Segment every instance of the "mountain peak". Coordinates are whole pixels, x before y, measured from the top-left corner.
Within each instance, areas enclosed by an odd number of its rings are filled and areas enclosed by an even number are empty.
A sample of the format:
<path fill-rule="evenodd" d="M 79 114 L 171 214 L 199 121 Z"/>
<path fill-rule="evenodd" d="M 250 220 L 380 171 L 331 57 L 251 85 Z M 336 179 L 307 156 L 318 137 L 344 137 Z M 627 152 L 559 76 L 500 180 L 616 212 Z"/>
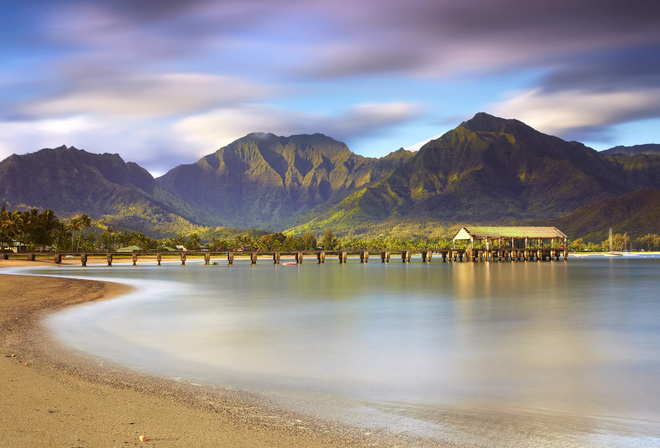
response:
<path fill-rule="evenodd" d="M 470 130 L 477 132 L 511 133 L 514 131 L 526 130 L 528 131 L 533 129 L 521 121 L 513 119 L 506 119 L 494 116 L 483 112 L 479 112 L 471 119 L 461 124 L 461 126 Z"/>

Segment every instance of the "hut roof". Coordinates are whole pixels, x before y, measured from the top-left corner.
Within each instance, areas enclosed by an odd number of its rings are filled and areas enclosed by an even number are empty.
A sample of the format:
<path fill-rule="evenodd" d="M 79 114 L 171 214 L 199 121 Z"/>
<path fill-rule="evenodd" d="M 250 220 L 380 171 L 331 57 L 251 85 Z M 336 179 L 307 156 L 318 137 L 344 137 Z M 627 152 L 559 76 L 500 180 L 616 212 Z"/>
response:
<path fill-rule="evenodd" d="M 129 252 L 138 251 L 142 249 L 138 246 L 134 245 L 132 246 L 128 246 L 116 249 L 116 252 Z"/>
<path fill-rule="evenodd" d="M 568 237 L 556 227 L 538 227 L 524 226 L 504 227 L 462 227 L 453 239 L 457 240 L 472 239 L 517 238 L 537 238 L 546 239 L 559 238 L 563 239 Z"/>

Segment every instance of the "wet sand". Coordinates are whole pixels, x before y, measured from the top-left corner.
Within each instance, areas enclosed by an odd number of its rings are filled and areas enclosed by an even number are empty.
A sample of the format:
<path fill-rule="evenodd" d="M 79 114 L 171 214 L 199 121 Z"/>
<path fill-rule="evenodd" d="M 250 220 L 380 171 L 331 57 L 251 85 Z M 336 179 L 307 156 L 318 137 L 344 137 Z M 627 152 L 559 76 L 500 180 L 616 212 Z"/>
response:
<path fill-rule="evenodd" d="M 407 446 L 416 446 L 416 442 L 334 425 L 316 421 L 308 417 L 290 413 L 256 395 L 243 392 L 181 383 L 168 379 L 139 374 L 111 364 L 75 353 L 58 345 L 39 322 L 42 314 L 78 303 L 112 298 L 129 290 L 128 286 L 111 283 L 61 278 L 8 275 L 2 272 L 9 266 L 52 266 L 53 262 L 0 260 L 0 440 L 0 446 L 23 447 L 45 446 L 64 447 L 151 446 L 168 447 L 201 446 L 248 447 Z M 138 439 L 144 435 L 148 440 L 144 442 Z M 71 264 L 78 264 L 80 260 L 71 260 Z"/>

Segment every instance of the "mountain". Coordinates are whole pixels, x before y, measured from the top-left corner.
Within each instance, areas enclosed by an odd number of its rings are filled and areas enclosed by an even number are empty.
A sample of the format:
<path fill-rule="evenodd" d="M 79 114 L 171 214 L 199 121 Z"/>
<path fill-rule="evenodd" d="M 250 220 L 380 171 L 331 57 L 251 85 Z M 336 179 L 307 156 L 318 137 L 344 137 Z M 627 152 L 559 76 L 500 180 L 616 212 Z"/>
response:
<path fill-rule="evenodd" d="M 414 152 L 401 149 L 381 158 L 368 158 L 352 153 L 346 145 L 322 134 L 285 136 L 252 133 L 191 164 L 177 166 L 157 180 L 137 164 L 126 162 L 117 154 L 95 154 L 65 146 L 20 156 L 14 155 L 0 162 L 0 200 L 9 208 L 51 208 L 62 218 L 84 212 L 113 226 L 137 230 L 156 237 L 188 232 L 192 225 L 216 227 L 263 228 L 294 233 L 313 232 L 318 235 L 331 227 L 336 235 L 447 235 L 455 225 L 511 223 L 554 220 L 572 236 L 582 236 L 611 227 L 623 226 L 635 232 L 653 228 L 654 205 L 660 186 L 660 156 L 649 153 L 598 152 L 578 142 L 569 142 L 539 132 L 521 122 L 480 113 Z M 644 210 L 651 222 L 635 210 Z"/>
<path fill-rule="evenodd" d="M 660 144 L 643 144 L 645 145 L 625 146 L 617 146 L 603 151 L 600 153 L 607 154 L 614 154 L 637 155 L 641 154 L 650 155 L 660 155 Z"/>
<path fill-rule="evenodd" d="M 318 206 L 336 202 L 355 189 L 382 178 L 411 158 L 413 153 L 401 149 L 381 159 L 362 157 L 351 152 L 346 145 L 321 134 L 279 137 L 272 134 L 254 133 L 241 138 L 192 164 L 178 166 L 156 180 L 164 189 L 188 203 L 213 215 L 216 221 L 224 225 L 285 227 L 299 216 Z"/>
<path fill-rule="evenodd" d="M 126 163 L 118 154 L 94 154 L 71 147 L 62 146 L 54 149 L 43 149 L 37 152 L 24 155 L 12 155 L 0 163 L 0 200 L 9 208 L 50 208 L 63 217 L 84 213 L 94 217 L 111 216 L 113 225 L 124 226 L 137 230 L 153 230 L 157 223 L 180 221 L 196 213 L 186 204 L 163 189 L 146 170 L 131 162 Z"/>
<path fill-rule="evenodd" d="M 553 219 L 537 224 L 557 226 L 572 239 L 583 237 L 586 241 L 600 242 L 608 238 L 609 228 L 612 227 L 614 233 L 627 233 L 631 239 L 638 238 L 648 234 L 660 234 L 660 190 L 638 190 L 626 196 L 606 199 L 579 209 L 564 217 Z"/>
<path fill-rule="evenodd" d="M 310 214 L 308 223 L 298 227 L 298 231 L 316 231 L 328 226 L 339 231 L 371 226 L 375 222 L 395 223 L 402 220 L 415 221 L 496 223 L 561 216 L 592 203 L 613 197 L 623 196 L 641 188 L 660 189 L 660 171 L 654 157 L 636 163 L 626 155 L 603 155 L 577 142 L 568 142 L 539 132 L 519 121 L 499 118 L 480 112 L 475 117 L 423 146 L 414 157 L 393 171 L 391 175 L 352 194 L 339 204 L 317 216 Z"/>

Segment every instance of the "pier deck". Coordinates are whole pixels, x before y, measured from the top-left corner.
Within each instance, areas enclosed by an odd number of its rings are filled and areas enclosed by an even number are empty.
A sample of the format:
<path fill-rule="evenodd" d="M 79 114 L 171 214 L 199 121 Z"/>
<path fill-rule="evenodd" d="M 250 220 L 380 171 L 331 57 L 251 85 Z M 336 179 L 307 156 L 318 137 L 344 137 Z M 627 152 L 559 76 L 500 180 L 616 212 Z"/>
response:
<path fill-rule="evenodd" d="M 52 255 L 54 263 L 61 263 L 63 257 L 75 257 L 80 259 L 81 265 L 86 266 L 89 259 L 105 259 L 109 267 L 115 261 L 131 261 L 135 266 L 140 259 L 154 261 L 159 265 L 164 261 L 180 261 L 183 266 L 187 260 L 203 259 L 206 265 L 223 258 L 231 266 L 235 260 L 249 260 L 252 264 L 269 260 L 274 264 L 279 264 L 284 259 L 292 259 L 293 263 L 300 264 L 306 261 L 321 263 L 334 259 L 341 263 L 345 263 L 351 258 L 366 263 L 372 260 L 387 263 L 398 259 L 404 262 L 411 262 L 414 256 L 418 256 L 422 262 L 430 262 L 436 260 L 443 262 L 502 262 L 525 261 L 567 261 L 569 252 L 564 248 L 529 248 L 523 249 L 511 248 L 487 250 L 486 249 L 460 249 L 374 250 L 343 250 L 283 251 L 193 251 L 173 252 L 135 251 L 131 253 L 121 252 L 93 252 L 56 253 Z M 34 261 L 37 254 L 28 252 L 27 259 Z"/>

